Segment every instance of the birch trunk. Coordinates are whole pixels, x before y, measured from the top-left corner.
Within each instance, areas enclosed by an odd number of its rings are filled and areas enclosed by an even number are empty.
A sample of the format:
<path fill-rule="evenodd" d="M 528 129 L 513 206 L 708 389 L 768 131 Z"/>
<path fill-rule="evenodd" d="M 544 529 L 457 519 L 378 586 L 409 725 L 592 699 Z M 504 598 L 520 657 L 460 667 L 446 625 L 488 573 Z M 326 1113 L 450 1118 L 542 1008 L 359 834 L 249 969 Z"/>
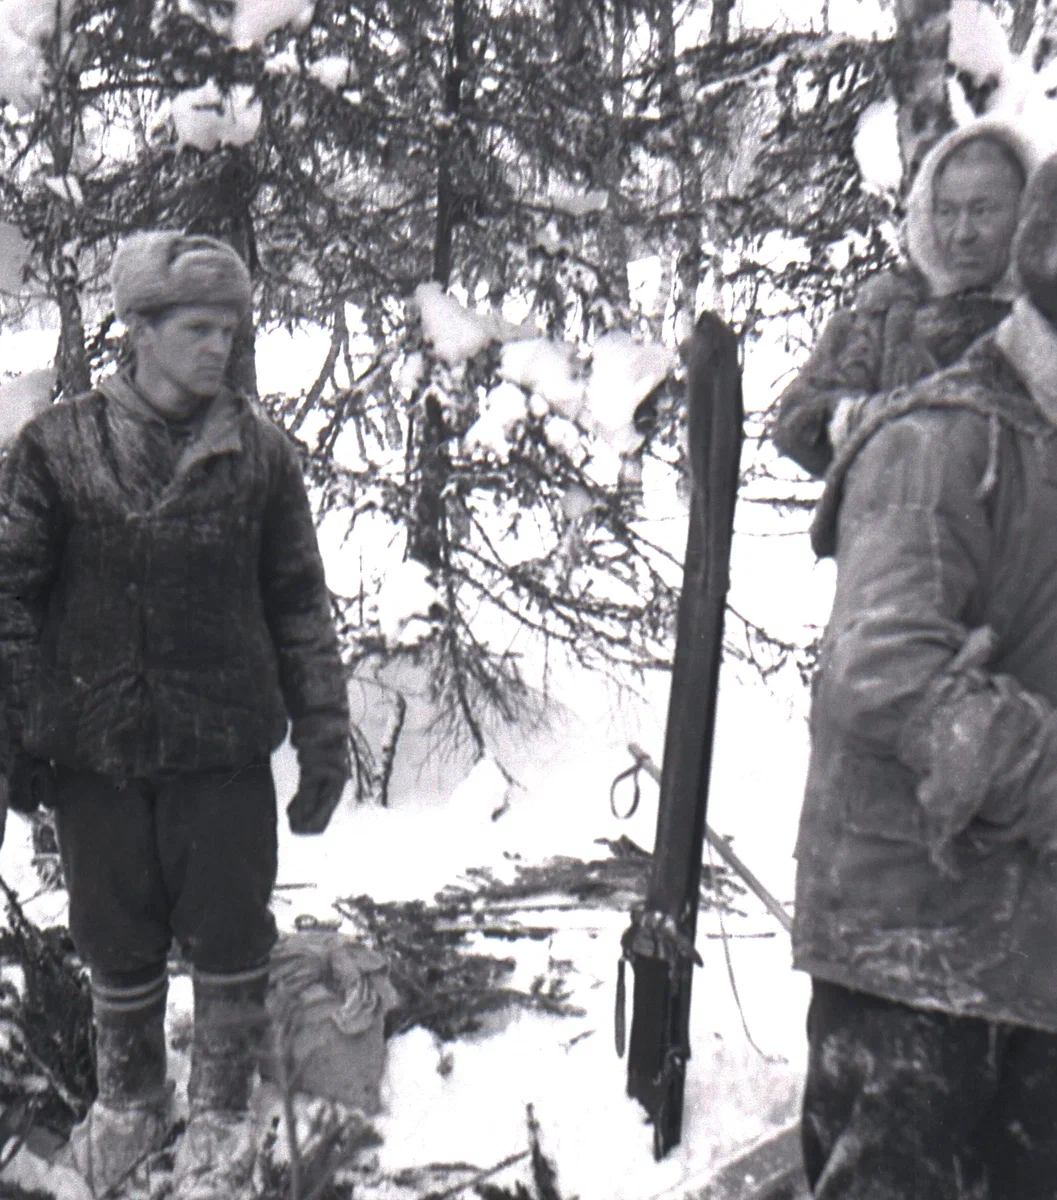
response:
<path fill-rule="evenodd" d="M 898 136 L 904 171 L 904 189 L 909 188 L 924 156 L 934 143 L 954 126 L 947 88 L 947 60 L 950 34 L 949 13 L 951 0 L 896 0 L 896 17 L 897 25 L 891 72 L 892 90 L 898 101 Z"/>

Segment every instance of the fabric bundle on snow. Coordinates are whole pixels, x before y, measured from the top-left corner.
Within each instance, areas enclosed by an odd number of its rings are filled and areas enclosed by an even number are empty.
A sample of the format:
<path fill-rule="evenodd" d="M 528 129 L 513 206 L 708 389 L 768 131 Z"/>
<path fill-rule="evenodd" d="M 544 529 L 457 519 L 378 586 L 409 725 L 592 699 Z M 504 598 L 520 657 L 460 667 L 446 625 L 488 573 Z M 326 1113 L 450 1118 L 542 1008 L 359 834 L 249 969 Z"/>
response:
<path fill-rule="evenodd" d="M 370 1115 L 380 1108 L 379 1086 L 384 1064 L 384 1016 L 399 1002 L 389 978 L 385 957 L 332 930 L 310 930 L 284 936 L 272 953 L 268 1007 L 272 1022 L 271 1050 L 262 1060 L 262 1077 L 296 1092 L 341 1103 Z"/>

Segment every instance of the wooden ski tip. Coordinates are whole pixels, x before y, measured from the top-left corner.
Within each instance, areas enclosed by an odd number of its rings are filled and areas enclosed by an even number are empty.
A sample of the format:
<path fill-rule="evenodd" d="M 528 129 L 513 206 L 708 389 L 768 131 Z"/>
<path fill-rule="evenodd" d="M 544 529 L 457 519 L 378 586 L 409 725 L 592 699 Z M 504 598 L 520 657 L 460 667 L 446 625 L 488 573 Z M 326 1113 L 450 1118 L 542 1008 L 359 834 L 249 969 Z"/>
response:
<path fill-rule="evenodd" d="M 737 354 L 738 339 L 731 327 L 713 311 L 705 310 L 699 315 L 693 335 L 686 346 L 687 362 L 692 363 L 699 358 L 713 359 L 717 355 L 723 352 Z"/>

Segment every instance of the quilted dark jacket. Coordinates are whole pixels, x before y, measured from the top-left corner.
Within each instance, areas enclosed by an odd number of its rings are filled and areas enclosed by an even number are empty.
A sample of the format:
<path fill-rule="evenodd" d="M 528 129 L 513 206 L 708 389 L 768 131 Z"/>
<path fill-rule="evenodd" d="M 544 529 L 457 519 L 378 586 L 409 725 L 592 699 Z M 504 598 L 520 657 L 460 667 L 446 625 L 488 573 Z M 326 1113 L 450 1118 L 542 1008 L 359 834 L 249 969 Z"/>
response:
<path fill-rule="evenodd" d="M 297 456 L 281 432 L 245 400 L 223 392 L 211 405 L 196 437 L 159 470 L 158 437 L 165 437 L 165 422 L 145 420 L 123 378 L 114 377 L 97 390 L 47 410 L 23 429 L 0 470 L 0 663 L 6 683 L 7 768 L 20 745 L 32 756 L 125 779 L 181 770 L 237 767 L 264 760 L 284 737 L 289 719 L 302 764 L 344 771 L 349 729 L 345 685 L 313 523 Z"/>
<path fill-rule="evenodd" d="M 814 684 L 811 724 L 812 751 L 799 836 L 794 952 L 797 965 L 817 977 L 912 1005 L 1057 1031 L 1057 537 L 1057 395 L 1051 395 L 1057 336 L 1023 301 L 1010 318 L 973 347 L 958 366 L 934 376 L 875 413 L 834 462 L 813 534 L 817 551 L 837 556 L 837 589 Z"/>

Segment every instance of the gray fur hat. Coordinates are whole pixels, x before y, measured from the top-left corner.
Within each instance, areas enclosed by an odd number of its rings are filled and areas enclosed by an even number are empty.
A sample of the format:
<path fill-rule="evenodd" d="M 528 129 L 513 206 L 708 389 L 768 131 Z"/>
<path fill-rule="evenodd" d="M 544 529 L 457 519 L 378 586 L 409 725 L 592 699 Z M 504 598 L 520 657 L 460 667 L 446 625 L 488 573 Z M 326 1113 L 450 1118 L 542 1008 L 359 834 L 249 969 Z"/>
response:
<path fill-rule="evenodd" d="M 229 305 L 243 315 L 249 311 L 252 301 L 252 286 L 249 271 L 237 252 L 227 243 L 206 235 L 187 235 L 175 231 L 157 230 L 133 234 L 120 243 L 114 257 L 110 275 L 116 316 L 125 322 L 130 314 L 157 312 L 174 305 L 203 303 Z"/>

